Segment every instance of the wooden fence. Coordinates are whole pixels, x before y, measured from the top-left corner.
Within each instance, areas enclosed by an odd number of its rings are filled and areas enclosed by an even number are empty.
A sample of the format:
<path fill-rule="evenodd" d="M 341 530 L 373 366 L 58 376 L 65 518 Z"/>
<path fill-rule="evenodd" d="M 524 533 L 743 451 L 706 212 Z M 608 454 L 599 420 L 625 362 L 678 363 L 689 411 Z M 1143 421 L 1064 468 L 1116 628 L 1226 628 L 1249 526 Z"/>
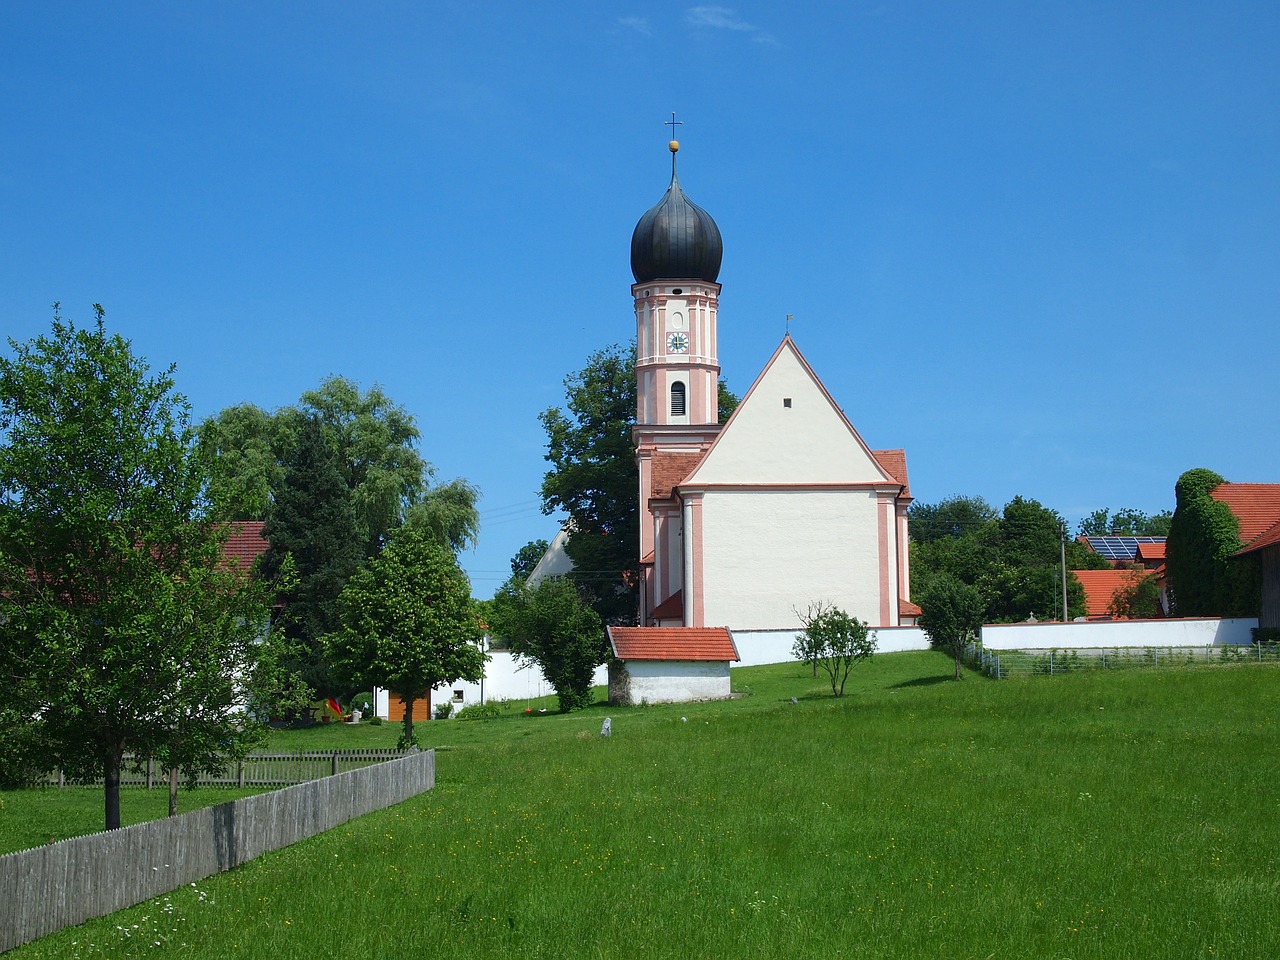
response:
<path fill-rule="evenodd" d="M 229 762 L 222 769 L 199 775 L 198 782 L 201 787 L 278 787 L 302 783 L 404 757 L 406 752 L 393 749 L 367 749 L 289 753 L 252 753 L 241 762 Z M 167 785 L 167 774 L 159 763 L 149 758 L 142 760 L 131 754 L 125 754 L 121 778 L 121 787 L 153 788 Z M 60 771 L 55 770 L 40 784 L 61 787 L 69 784 Z M 75 781 L 102 784 L 101 778 L 91 781 Z"/>
<path fill-rule="evenodd" d="M 310 782 L 165 819 L 64 841 L 0 857 L 0 952 L 61 929 L 159 896 L 336 826 L 352 818 L 398 803 L 435 786 L 435 751 L 424 751 Z"/>

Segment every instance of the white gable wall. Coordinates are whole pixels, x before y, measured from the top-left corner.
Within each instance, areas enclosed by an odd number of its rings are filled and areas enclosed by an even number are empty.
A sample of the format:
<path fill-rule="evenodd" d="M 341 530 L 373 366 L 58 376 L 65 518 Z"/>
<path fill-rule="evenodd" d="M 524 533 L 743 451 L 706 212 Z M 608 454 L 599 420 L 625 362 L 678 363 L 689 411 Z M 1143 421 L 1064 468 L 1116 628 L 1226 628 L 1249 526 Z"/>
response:
<path fill-rule="evenodd" d="M 787 340 L 743 401 L 700 466 L 689 479 L 689 485 L 750 483 L 755 484 L 798 483 L 893 483 Z"/>

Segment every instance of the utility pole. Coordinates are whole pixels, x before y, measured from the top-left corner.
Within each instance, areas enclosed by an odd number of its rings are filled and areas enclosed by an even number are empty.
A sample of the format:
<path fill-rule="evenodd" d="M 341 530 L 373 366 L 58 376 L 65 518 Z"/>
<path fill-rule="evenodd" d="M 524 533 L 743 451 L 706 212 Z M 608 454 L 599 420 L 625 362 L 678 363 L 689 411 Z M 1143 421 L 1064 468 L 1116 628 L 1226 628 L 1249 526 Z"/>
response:
<path fill-rule="evenodd" d="M 1067 531 L 1065 521 L 1060 524 L 1061 571 L 1062 593 L 1062 622 L 1068 622 L 1067 573 L 1065 563 L 1065 546 Z"/>

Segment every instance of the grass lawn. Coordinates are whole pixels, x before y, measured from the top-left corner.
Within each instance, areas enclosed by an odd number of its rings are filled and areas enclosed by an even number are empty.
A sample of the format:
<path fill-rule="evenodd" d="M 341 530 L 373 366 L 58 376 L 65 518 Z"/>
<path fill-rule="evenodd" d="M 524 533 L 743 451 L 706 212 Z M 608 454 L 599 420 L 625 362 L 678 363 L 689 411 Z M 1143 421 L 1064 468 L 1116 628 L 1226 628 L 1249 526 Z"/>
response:
<path fill-rule="evenodd" d="M 1080 674 L 996 682 L 973 676 L 950 683 L 951 662 L 937 653 L 881 655 L 855 671 L 841 701 L 799 664 L 735 670 L 733 682 L 751 695 L 725 703 L 615 709 L 424 724 L 423 737 L 439 748 L 437 789 L 172 895 L 18 948 L 12 958 L 158 955 L 311 958 L 342 952 L 373 958 L 449 954 L 471 958 L 668 957 L 1262 958 L 1280 956 L 1280 669 L 1270 666 Z M 360 731 L 298 731 L 316 739 L 371 735 Z M 612 739 L 597 736 L 605 715 L 613 717 Z M 368 728 L 395 741 L 395 727 Z"/>

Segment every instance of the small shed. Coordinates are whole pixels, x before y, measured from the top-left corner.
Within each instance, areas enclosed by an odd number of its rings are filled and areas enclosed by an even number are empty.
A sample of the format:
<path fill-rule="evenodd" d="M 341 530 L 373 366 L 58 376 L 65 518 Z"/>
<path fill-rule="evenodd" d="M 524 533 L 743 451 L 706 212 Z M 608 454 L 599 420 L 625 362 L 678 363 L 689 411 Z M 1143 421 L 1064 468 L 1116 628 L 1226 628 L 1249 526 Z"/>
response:
<path fill-rule="evenodd" d="M 617 705 L 682 702 L 728 698 L 730 694 L 730 663 L 740 659 L 728 627 L 632 627 L 610 626 L 607 630 L 613 656 L 609 666 L 609 703 Z"/>

